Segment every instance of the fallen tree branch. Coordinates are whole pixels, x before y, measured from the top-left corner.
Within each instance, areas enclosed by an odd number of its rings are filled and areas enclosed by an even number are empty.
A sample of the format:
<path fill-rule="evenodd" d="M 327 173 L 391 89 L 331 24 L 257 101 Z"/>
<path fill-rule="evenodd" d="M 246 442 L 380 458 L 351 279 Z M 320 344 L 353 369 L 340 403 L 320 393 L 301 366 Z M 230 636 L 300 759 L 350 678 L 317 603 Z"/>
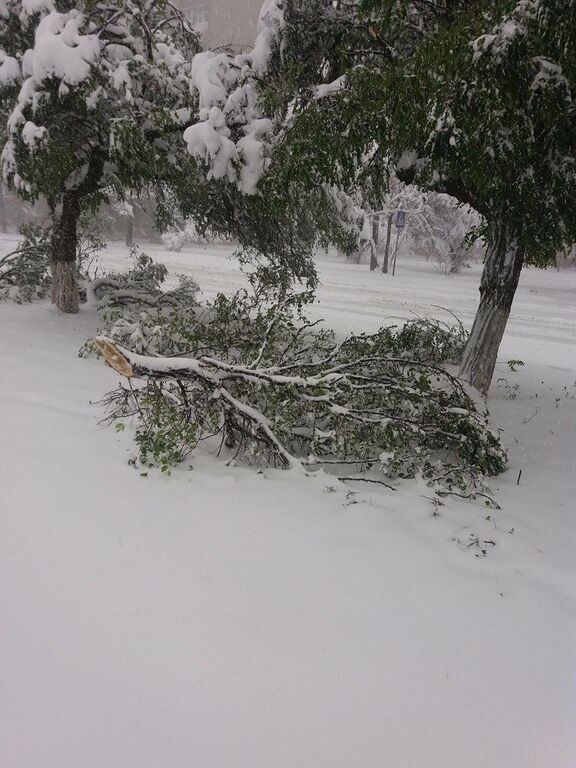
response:
<path fill-rule="evenodd" d="M 156 357 L 138 354 L 102 336 L 95 340 L 99 347 L 112 347 L 121 358 L 119 372 L 125 363 L 127 374 L 148 382 L 144 388 L 132 390 L 139 408 L 149 408 L 147 430 L 156 430 L 152 418 L 182 421 L 198 431 L 180 441 L 191 450 L 204 436 L 204 421 L 210 434 L 222 433 L 222 444 L 253 461 L 264 460 L 267 452 L 282 466 L 308 474 L 312 469 L 345 465 L 358 467 L 358 475 L 341 476 L 340 480 L 368 482 L 394 489 L 386 480 L 360 475 L 365 468 L 391 477 L 410 477 L 420 472 L 431 486 L 446 484 L 445 493 L 472 499 L 478 496 L 494 501 L 478 489 L 477 479 L 502 467 L 504 454 L 484 415 L 480 414 L 458 380 L 436 364 L 396 356 L 362 355 L 338 363 L 338 353 L 324 355 L 318 363 L 308 360 L 279 372 L 273 366 L 253 367 L 269 340 L 273 323 L 269 320 L 264 330 L 265 343 L 257 341 L 257 355 L 249 366 L 205 354 L 198 357 Z M 169 424 L 162 428 L 162 446 L 169 437 Z M 348 357 L 355 350 L 350 339 L 345 343 Z M 460 490 L 467 486 L 472 487 L 468 497 Z M 126 409 L 126 398 L 119 398 L 118 404 Z"/>

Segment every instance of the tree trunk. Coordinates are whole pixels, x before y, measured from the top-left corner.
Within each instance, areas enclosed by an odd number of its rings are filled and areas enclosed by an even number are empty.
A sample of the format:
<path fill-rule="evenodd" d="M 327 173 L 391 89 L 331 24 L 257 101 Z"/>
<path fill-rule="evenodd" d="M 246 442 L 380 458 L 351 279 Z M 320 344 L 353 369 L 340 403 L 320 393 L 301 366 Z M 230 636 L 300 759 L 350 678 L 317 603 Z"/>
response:
<path fill-rule="evenodd" d="M 374 271 L 378 268 L 378 263 L 376 249 L 375 245 L 372 239 L 369 244 L 370 252 L 370 271 Z"/>
<path fill-rule="evenodd" d="M 2 182 L 0 180 L 0 230 L 2 234 L 7 234 L 7 221 L 6 208 L 4 194 L 4 190 Z"/>
<path fill-rule="evenodd" d="M 379 214 L 374 214 L 372 222 L 372 239 L 377 248 L 379 242 L 380 217 Z"/>
<path fill-rule="evenodd" d="M 377 252 L 379 241 L 380 218 L 379 214 L 374 214 L 372 221 L 372 240 L 370 246 L 370 270 L 373 271 L 378 267 Z"/>
<path fill-rule="evenodd" d="M 55 219 L 52 241 L 52 300 L 60 310 L 66 313 L 77 313 L 79 308 L 78 286 L 76 277 L 77 239 L 77 226 L 80 213 L 79 195 L 75 192 L 69 192 L 64 195 L 59 215 Z"/>
<path fill-rule="evenodd" d="M 134 242 L 134 216 L 128 216 L 126 223 L 125 246 L 129 247 L 133 246 Z"/>
<path fill-rule="evenodd" d="M 387 226 L 386 241 L 384 253 L 382 271 L 384 273 L 388 273 L 389 257 L 391 237 L 393 217 L 393 214 L 389 214 L 387 222 Z"/>
<path fill-rule="evenodd" d="M 523 264 L 523 255 L 514 237 L 504 224 L 498 223 L 489 226 L 489 244 L 480 286 L 480 302 L 469 339 L 462 360 L 460 375 L 467 380 L 483 394 L 487 394 L 493 375 L 499 348 L 506 326 Z"/>

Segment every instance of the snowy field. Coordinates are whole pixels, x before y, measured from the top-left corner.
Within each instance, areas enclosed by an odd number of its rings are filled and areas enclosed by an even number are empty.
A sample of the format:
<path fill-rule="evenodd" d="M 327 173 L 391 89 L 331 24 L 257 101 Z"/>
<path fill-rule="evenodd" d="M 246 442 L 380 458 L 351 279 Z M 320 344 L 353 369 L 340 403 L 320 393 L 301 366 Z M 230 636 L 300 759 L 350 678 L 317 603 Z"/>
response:
<path fill-rule="evenodd" d="M 511 468 L 491 484 L 502 511 L 451 499 L 436 514 L 425 489 L 409 482 L 397 492 L 347 492 L 324 475 L 305 480 L 277 470 L 258 474 L 203 454 L 168 478 L 151 471 L 146 478 L 129 466 L 131 437 L 97 425 L 102 412 L 91 403 L 115 385 L 116 375 L 99 361 L 77 358 L 79 344 L 98 329 L 98 317 L 91 311 L 64 317 L 48 304 L 25 306 L 0 304 L 0 612 L 0 768 L 575 768 L 576 752 L 576 272 L 524 271 L 489 399 L 494 421 L 503 427 Z M 400 258 L 396 278 L 320 255 L 321 290 L 313 312 L 341 332 L 369 330 L 415 313 L 446 317 L 445 306 L 470 325 L 477 303 L 480 265 L 450 279 L 429 263 Z M 208 295 L 235 289 L 243 280 L 225 247 L 170 254 L 150 245 L 149 252 L 178 272 L 192 273 Z M 127 249 L 113 245 L 104 260 L 120 268 Z M 512 357 L 526 362 L 516 373 L 505 364 Z"/>

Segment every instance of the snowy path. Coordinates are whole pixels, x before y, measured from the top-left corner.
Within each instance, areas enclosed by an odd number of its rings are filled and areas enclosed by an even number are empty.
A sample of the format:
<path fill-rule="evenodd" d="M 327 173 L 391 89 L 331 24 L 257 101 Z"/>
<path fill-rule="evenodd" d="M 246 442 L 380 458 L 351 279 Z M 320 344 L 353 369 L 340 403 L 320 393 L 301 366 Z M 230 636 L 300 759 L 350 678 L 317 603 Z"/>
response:
<path fill-rule="evenodd" d="M 115 375 L 96 360 L 78 360 L 75 351 L 97 322 L 91 312 L 65 318 L 46 305 L 23 307 L 0 304 L 0 614 L 0 765 L 4 768 L 528 768 L 572 768 L 576 763 L 576 566 L 576 399 L 576 276 L 529 272 L 524 277 L 502 358 L 521 357 L 527 364 L 516 374 L 499 365 L 511 388 L 496 387 L 491 405 L 496 420 L 505 427 L 512 469 L 493 484 L 503 508 L 489 519 L 483 506 L 450 501 L 436 518 L 423 490 L 408 485 L 395 495 L 331 492 L 329 479 L 301 480 L 281 471 L 259 475 L 204 456 L 167 479 L 152 472 L 145 478 L 129 466 L 130 438 L 98 427 L 99 409 L 88 404 L 114 385 Z M 393 286 L 380 276 L 324 259 L 319 312 L 342 331 L 376 328 L 384 315 L 405 315 L 441 303 L 470 320 L 476 299 L 478 270 L 448 281 L 426 265 L 400 271 Z M 237 272 L 220 249 L 207 254 L 165 254 L 180 269 L 188 268 L 209 292 L 238 284 Z M 485 558 L 471 541 L 494 541 Z"/>

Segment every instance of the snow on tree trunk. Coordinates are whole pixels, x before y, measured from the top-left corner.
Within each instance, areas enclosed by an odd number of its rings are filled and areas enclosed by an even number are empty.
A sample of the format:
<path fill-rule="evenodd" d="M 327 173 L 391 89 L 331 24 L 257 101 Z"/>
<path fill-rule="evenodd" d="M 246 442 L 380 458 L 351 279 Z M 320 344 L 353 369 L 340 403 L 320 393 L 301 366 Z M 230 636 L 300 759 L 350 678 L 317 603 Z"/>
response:
<path fill-rule="evenodd" d="M 506 326 L 523 264 L 523 254 L 506 226 L 500 223 L 493 226 L 480 286 L 480 302 L 469 339 L 463 357 L 460 373 L 461 377 L 467 380 L 483 394 L 487 394 L 493 375 L 499 348 Z"/>
<path fill-rule="evenodd" d="M 71 193 L 66 193 L 63 199 L 61 210 L 55 221 L 52 239 L 52 300 L 60 310 L 66 313 L 77 313 L 79 308 L 78 286 L 76 276 L 77 236 L 77 225 L 80 214 L 79 198 L 77 194 Z"/>

